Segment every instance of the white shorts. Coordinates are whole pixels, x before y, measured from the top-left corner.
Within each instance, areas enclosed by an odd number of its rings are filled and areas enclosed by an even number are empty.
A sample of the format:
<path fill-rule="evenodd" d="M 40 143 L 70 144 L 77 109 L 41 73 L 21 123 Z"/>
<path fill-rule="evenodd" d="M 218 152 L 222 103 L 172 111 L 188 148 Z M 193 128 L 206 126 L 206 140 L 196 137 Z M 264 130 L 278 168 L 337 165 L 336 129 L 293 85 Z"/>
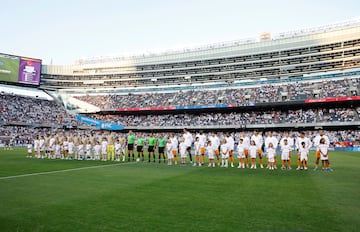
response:
<path fill-rule="evenodd" d="M 268 162 L 275 162 L 275 158 L 273 157 L 269 157 L 268 160 Z"/>
<path fill-rule="evenodd" d="M 323 160 L 328 160 L 328 156 L 325 156 L 321 155 L 320 159 Z"/>
<path fill-rule="evenodd" d="M 221 155 L 222 159 L 226 159 L 229 158 L 229 154 L 223 154 Z"/>
<path fill-rule="evenodd" d="M 208 154 L 208 158 L 210 159 L 214 159 L 215 157 L 215 153 L 210 153 L 212 154 Z"/>
<path fill-rule="evenodd" d="M 166 153 L 168 154 L 167 155 L 168 159 L 173 159 L 174 157 L 173 152 L 171 151 Z"/>
<path fill-rule="evenodd" d="M 290 160 L 290 158 L 289 153 L 282 153 L 281 156 L 281 160 Z"/>
<path fill-rule="evenodd" d="M 185 153 L 183 154 L 181 154 L 181 158 L 187 158 L 187 154 Z"/>
<path fill-rule="evenodd" d="M 300 157 L 300 161 L 308 161 L 308 156 L 305 156 L 301 155 Z"/>
<path fill-rule="evenodd" d="M 107 149 L 105 148 L 103 149 L 102 150 L 102 155 L 107 155 Z"/>
<path fill-rule="evenodd" d="M 244 153 L 240 154 L 239 155 L 238 153 L 237 158 L 241 159 L 239 158 L 245 158 L 246 157 Z"/>

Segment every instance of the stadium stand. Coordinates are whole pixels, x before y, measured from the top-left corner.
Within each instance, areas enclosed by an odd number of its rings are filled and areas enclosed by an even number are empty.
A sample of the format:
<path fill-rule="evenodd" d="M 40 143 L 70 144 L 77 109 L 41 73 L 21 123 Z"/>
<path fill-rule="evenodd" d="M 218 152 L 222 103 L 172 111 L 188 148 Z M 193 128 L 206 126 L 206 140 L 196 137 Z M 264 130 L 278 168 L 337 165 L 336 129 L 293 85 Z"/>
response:
<path fill-rule="evenodd" d="M 303 109 L 296 110 L 278 111 L 274 110 L 270 111 L 248 111 L 241 113 L 234 112 L 228 113 L 210 113 L 212 112 L 198 114 L 192 113 L 173 114 L 149 115 L 93 115 L 98 119 L 127 126 L 139 126 L 143 127 L 166 126 L 176 126 L 189 127 L 193 126 L 197 127 L 202 126 L 218 126 L 231 125 L 235 127 L 238 125 L 247 125 L 251 124 L 255 125 L 268 124 L 282 124 L 286 123 L 295 125 L 299 123 L 339 122 L 350 122 L 359 121 L 358 114 L 354 108 L 314 108 L 316 109 L 301 110 Z"/>
<path fill-rule="evenodd" d="M 97 95 L 75 96 L 78 99 L 99 107 L 103 110 L 122 108 L 147 107 L 157 107 L 173 105 L 176 106 L 205 105 L 225 104 L 239 106 L 249 103 L 277 102 L 327 98 L 330 97 L 342 97 L 353 96 L 353 92 L 350 91 L 350 86 L 352 86 L 354 91 L 358 91 L 360 86 L 360 78 L 353 78 L 355 79 L 329 80 L 318 82 L 304 82 L 286 83 L 282 85 L 264 85 L 255 87 L 231 89 L 211 90 L 199 90 L 181 91 L 166 93 L 159 93 L 153 92 L 151 93 L 118 95 L 117 94 L 107 95 Z"/>
<path fill-rule="evenodd" d="M 44 99 L 40 99 L 35 97 L 28 97 L 12 94 L 0 93 L 0 108 L 1 112 L 0 117 L 0 123 L 4 125 L 20 125 L 36 127 L 76 127 L 82 125 L 82 122 L 77 121 L 74 116 L 70 114 L 59 104 L 57 102 Z"/>

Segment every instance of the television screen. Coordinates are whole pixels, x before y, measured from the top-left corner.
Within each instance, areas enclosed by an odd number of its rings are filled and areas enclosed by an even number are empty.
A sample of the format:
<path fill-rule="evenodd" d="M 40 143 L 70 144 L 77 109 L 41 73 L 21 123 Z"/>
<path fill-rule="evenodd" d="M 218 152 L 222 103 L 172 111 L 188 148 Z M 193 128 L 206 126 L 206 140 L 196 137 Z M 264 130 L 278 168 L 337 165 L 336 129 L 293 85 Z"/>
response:
<path fill-rule="evenodd" d="M 15 83 L 18 83 L 34 85 L 40 85 L 41 60 L 37 59 L 22 57 L 0 53 L 0 81 Z"/>
<path fill-rule="evenodd" d="M 19 68 L 20 58 L 18 57 L 4 54 L 0 54 L 0 79 L 1 81 L 14 82 L 18 82 L 19 74 Z"/>

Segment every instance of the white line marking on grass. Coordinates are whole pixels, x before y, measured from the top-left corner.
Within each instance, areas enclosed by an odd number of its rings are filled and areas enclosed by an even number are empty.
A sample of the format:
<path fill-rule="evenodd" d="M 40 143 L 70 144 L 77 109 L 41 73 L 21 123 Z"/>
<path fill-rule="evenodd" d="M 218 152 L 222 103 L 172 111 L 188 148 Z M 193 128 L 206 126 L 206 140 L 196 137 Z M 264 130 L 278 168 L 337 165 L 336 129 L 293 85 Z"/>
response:
<path fill-rule="evenodd" d="M 74 171 L 90 169 L 108 167 L 117 166 L 129 164 L 135 164 L 135 162 L 131 162 L 133 163 L 121 163 L 117 164 L 103 165 L 91 166 L 76 168 L 60 170 L 44 172 L 33 173 L 25 174 L 10 176 L 0 177 L 0 180 L 8 179 L 12 179 L 16 178 L 33 176 L 50 174 L 59 173 L 69 172 Z"/>

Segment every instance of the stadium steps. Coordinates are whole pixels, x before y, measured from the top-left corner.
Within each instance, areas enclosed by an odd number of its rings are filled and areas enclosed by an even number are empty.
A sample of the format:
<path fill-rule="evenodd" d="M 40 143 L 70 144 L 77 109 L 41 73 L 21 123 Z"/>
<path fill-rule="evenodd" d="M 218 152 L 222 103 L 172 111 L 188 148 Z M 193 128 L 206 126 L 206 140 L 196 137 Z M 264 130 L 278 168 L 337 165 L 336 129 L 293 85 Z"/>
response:
<path fill-rule="evenodd" d="M 78 113 L 95 113 L 100 111 L 100 108 L 89 103 L 75 98 L 66 94 L 59 94 L 60 98 L 61 97 L 63 104 L 67 110 L 71 108 L 71 111 L 75 111 L 74 110 Z"/>

